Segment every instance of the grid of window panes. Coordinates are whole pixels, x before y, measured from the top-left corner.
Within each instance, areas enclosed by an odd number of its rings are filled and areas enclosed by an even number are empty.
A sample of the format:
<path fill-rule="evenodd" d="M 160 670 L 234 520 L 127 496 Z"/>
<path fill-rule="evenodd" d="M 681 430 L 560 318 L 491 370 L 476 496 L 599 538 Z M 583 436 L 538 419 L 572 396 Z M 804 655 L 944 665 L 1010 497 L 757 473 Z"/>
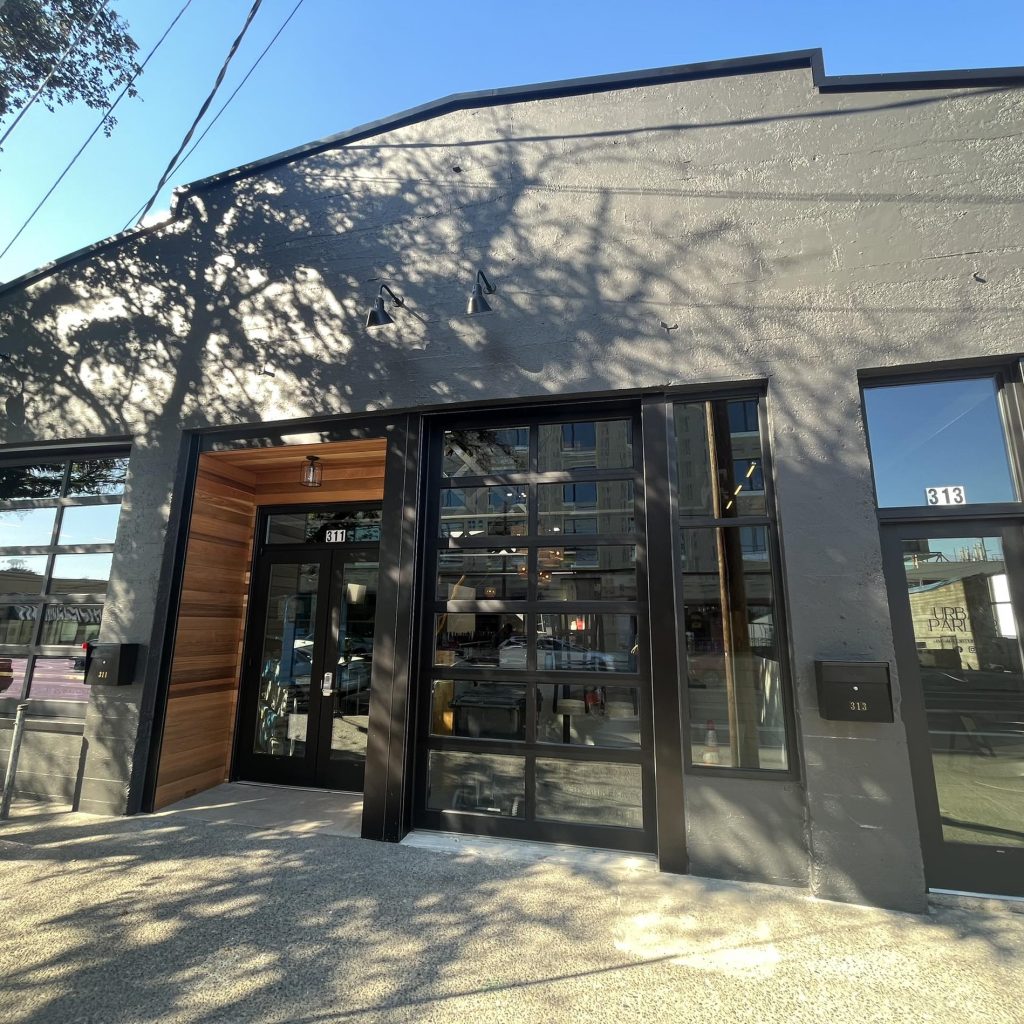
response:
<path fill-rule="evenodd" d="M 128 460 L 122 456 L 44 458 L 32 463 L 0 466 L 0 700 L 83 701 L 89 696 L 84 685 L 85 645 L 99 634 Z"/>
<path fill-rule="evenodd" d="M 631 418 L 617 417 L 444 431 L 437 490 L 437 536 L 434 551 L 429 663 L 429 710 L 426 809 L 488 815 L 529 821 L 640 830 L 644 827 L 644 745 L 649 739 L 649 699 L 638 669 L 640 617 L 637 565 L 637 499 L 640 488 Z"/>
<path fill-rule="evenodd" d="M 674 407 L 676 504 L 682 569 L 681 591 L 691 758 L 694 765 L 755 770 L 787 770 L 789 765 L 780 644 L 771 554 L 773 526 L 766 497 L 758 397 L 677 403 Z"/>

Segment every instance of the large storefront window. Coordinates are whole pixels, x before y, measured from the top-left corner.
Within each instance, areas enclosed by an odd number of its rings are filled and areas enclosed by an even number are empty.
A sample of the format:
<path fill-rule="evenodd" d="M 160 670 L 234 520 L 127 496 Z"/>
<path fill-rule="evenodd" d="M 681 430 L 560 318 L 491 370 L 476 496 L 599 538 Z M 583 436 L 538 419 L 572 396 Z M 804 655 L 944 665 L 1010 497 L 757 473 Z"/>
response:
<path fill-rule="evenodd" d="M 51 458 L 28 464 L 0 467 L 0 700 L 83 701 L 89 696 L 84 684 L 84 644 L 99 635 L 128 460 L 124 457 Z"/>
<path fill-rule="evenodd" d="M 486 428 L 475 424 L 439 432 L 431 501 L 434 538 L 427 555 L 425 738 L 419 815 L 428 826 L 493 831 L 495 818 L 510 834 L 635 849 L 653 848 L 650 691 L 640 647 L 646 626 L 637 506 L 642 480 L 634 437 L 638 420 L 622 415 L 532 418 L 533 422 Z"/>
<path fill-rule="evenodd" d="M 674 408 L 678 527 L 682 569 L 682 608 L 691 757 L 695 765 L 758 770 L 789 769 L 779 638 L 771 555 L 771 523 L 766 495 L 757 398 L 677 403 Z"/>

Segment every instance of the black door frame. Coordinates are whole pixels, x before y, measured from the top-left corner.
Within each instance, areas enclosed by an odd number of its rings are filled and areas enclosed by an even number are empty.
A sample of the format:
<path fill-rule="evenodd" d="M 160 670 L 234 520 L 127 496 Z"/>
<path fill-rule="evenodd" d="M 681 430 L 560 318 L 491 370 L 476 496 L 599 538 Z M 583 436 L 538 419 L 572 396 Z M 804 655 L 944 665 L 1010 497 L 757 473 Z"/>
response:
<path fill-rule="evenodd" d="M 932 759 L 930 736 L 901 547 L 902 540 L 999 535 L 1002 540 L 1012 607 L 1018 623 L 1024 625 L 1024 523 L 1019 518 L 989 515 L 953 517 L 943 516 L 881 523 L 882 554 L 901 692 L 901 713 L 907 733 L 909 758 L 927 887 L 934 889 L 1024 896 L 1024 848 L 949 842 L 944 840 Z"/>
<path fill-rule="evenodd" d="M 231 779 L 336 789 L 351 792 L 363 790 L 362 780 L 339 764 L 331 768 L 325 745 L 329 741 L 323 709 L 329 699 L 313 693 L 327 668 L 327 652 L 338 649 L 338 622 L 336 611 L 342 598 L 341 589 L 342 565 L 359 558 L 379 564 L 379 544 L 270 544 L 264 540 L 270 515 L 324 511 L 380 510 L 381 502 L 314 502 L 300 505 L 262 506 L 258 509 L 241 672 L 235 721 L 231 768 Z M 320 566 L 317 596 L 316 628 L 325 640 L 315 651 L 311 668 L 308 707 L 307 750 L 303 759 L 256 754 L 250 749 L 256 721 L 257 694 L 250 684 L 258 670 L 262 652 L 268 600 L 267 584 L 272 564 L 296 564 L 317 562 Z"/>

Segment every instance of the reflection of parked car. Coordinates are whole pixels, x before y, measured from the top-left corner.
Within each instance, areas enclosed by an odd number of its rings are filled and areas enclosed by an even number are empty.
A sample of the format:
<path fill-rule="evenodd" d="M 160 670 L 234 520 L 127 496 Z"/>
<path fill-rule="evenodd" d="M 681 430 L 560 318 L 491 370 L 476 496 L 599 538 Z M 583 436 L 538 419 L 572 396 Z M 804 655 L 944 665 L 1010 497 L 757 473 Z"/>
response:
<path fill-rule="evenodd" d="M 616 670 L 614 655 L 609 653 L 584 649 L 557 638 L 548 636 L 539 636 L 537 640 L 538 670 L 595 670 L 612 671 Z M 526 668 L 527 641 L 525 637 L 513 636 L 498 646 L 499 668 Z"/>

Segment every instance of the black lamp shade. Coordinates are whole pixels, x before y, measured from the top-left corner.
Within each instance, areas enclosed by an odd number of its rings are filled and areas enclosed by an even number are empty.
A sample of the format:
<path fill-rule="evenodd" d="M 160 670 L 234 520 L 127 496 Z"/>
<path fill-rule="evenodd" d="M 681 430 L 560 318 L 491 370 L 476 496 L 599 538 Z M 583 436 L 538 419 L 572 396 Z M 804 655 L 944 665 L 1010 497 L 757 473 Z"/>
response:
<path fill-rule="evenodd" d="M 473 289 L 467 304 L 467 315 L 492 312 L 492 308 L 484 296 L 495 293 L 496 289 L 485 276 L 482 270 L 478 269 Z"/>
<path fill-rule="evenodd" d="M 383 295 L 378 295 L 373 306 L 368 312 L 366 319 L 365 326 L 368 328 L 376 327 L 393 323 L 394 321 L 390 314 L 385 310 Z"/>
<path fill-rule="evenodd" d="M 480 282 L 477 281 L 469 298 L 467 305 L 467 315 L 491 312 L 492 308 L 485 298 L 484 290 Z"/>

